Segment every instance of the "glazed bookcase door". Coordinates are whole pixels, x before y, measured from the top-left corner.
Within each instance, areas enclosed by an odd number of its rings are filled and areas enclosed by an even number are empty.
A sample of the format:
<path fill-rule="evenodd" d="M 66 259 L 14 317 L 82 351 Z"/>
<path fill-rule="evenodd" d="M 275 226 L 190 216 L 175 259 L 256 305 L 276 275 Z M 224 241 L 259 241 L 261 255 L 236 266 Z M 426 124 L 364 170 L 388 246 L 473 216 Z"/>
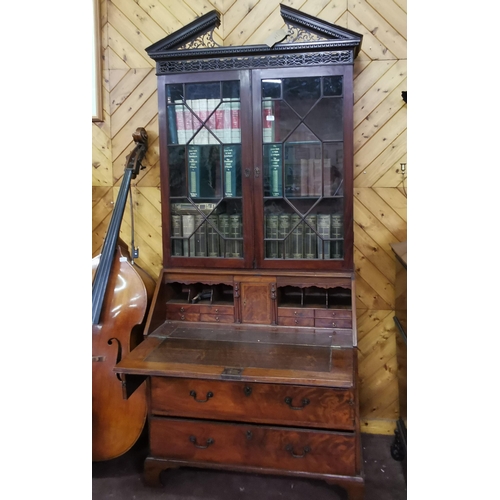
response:
<path fill-rule="evenodd" d="M 256 265 L 261 268 L 290 268 L 299 265 L 303 269 L 343 269 L 352 267 L 352 68 L 347 66 L 300 69 L 253 70 L 252 85 L 253 109 L 261 112 L 254 114 L 253 133 L 253 146 L 255 170 L 254 185 L 256 244 Z"/>
<path fill-rule="evenodd" d="M 200 267 L 248 267 L 253 260 L 253 246 L 244 242 L 251 240 L 254 232 L 252 215 L 245 200 L 251 192 L 249 176 L 242 174 L 251 167 L 251 149 L 249 153 L 251 126 L 250 88 L 248 71 L 183 75 L 170 75 L 159 88 L 160 109 L 167 115 L 160 119 L 160 142 L 162 165 L 162 184 L 167 187 L 162 190 L 162 205 L 168 208 L 163 211 L 163 226 L 166 231 L 164 242 L 165 265 Z"/>

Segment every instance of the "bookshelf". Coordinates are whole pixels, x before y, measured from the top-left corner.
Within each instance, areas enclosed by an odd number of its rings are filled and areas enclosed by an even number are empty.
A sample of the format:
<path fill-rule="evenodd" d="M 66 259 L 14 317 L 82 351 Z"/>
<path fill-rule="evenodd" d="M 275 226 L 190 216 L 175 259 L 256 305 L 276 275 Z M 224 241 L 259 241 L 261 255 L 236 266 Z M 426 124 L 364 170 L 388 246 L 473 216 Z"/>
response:
<path fill-rule="evenodd" d="M 146 484 L 158 484 L 161 470 L 183 466 L 210 467 L 268 474 L 283 474 L 319 478 L 347 489 L 350 500 L 362 500 L 364 485 L 359 428 L 355 278 L 353 264 L 353 64 L 363 38 L 359 34 L 282 5 L 280 11 L 290 34 L 274 46 L 218 47 L 209 34 L 220 24 L 220 14 L 213 10 L 145 50 L 155 62 L 158 86 L 163 258 L 163 265 L 147 320 L 145 340 L 114 368 L 133 384 L 146 380 L 149 387 L 149 453 L 144 465 Z"/>

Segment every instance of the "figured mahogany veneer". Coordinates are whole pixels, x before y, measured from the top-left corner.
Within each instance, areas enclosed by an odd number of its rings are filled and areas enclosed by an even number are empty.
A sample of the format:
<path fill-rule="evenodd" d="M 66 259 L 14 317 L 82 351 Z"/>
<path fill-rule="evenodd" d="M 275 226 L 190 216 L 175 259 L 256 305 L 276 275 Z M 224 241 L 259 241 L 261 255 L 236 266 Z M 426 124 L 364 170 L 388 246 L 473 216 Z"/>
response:
<path fill-rule="evenodd" d="M 354 430 L 355 426 L 354 396 L 352 391 L 293 385 L 268 384 L 244 382 L 223 382 L 192 379 L 179 379 L 160 377 L 151 377 L 150 386 L 152 407 L 151 412 L 156 415 L 177 416 L 209 419 L 297 426 Z"/>
<path fill-rule="evenodd" d="M 228 463 L 256 467 L 270 467 L 281 470 L 310 472 L 347 475 L 355 472 L 354 450 L 356 443 L 354 435 L 336 432 L 304 430 L 281 427 L 262 426 L 220 423 L 207 420 L 186 420 L 151 417 L 150 422 L 151 444 L 151 452 L 154 457 L 187 460 L 195 462 Z"/>

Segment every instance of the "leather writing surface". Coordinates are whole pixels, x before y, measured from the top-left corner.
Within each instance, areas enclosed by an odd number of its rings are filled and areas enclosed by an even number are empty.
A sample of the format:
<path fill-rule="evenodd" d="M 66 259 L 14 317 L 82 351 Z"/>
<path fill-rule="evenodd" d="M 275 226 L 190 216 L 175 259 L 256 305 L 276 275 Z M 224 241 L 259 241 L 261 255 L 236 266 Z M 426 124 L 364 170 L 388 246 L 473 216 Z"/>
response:
<path fill-rule="evenodd" d="M 295 345 L 248 342 L 216 341 L 199 339 L 195 340 L 189 339 L 167 338 L 145 358 L 146 362 L 181 363 L 203 365 L 228 366 L 242 368 L 246 367 L 323 372 L 329 372 L 331 368 L 330 362 L 332 350 L 328 347 L 316 347 Z"/>

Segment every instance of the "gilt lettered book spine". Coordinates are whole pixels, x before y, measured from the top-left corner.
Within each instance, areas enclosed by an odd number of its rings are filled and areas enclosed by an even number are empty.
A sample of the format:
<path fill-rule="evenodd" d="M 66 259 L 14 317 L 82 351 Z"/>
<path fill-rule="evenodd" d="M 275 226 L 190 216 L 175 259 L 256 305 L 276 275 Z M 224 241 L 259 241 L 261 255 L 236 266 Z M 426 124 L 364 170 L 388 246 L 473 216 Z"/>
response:
<path fill-rule="evenodd" d="M 224 197 L 236 197 L 236 157 L 237 155 L 236 146 L 230 146 L 226 145 L 223 149 L 224 175 Z"/>
<path fill-rule="evenodd" d="M 270 195 L 273 197 L 282 197 L 282 155 L 281 144 L 272 144 L 267 146 L 268 150 L 269 171 L 270 179 Z"/>
<path fill-rule="evenodd" d="M 207 223 L 207 247 L 208 257 L 219 257 L 219 235 L 217 231 L 218 227 L 218 215 L 209 215 Z"/>
<path fill-rule="evenodd" d="M 206 227 L 205 217 L 201 214 L 196 214 L 194 223 L 195 229 L 195 257 L 206 257 L 207 255 Z"/>
<path fill-rule="evenodd" d="M 271 258 L 275 259 L 279 257 L 279 247 L 278 243 L 279 231 L 279 215 L 270 214 L 265 217 L 266 233 L 266 238 L 273 240 L 271 241 L 266 241 L 266 258 Z"/>
<path fill-rule="evenodd" d="M 240 118 L 241 104 L 239 100 L 233 99 L 230 104 L 231 108 L 231 143 L 236 144 L 241 143 L 241 127 Z"/>
<path fill-rule="evenodd" d="M 183 102 L 182 100 L 175 100 L 175 110 L 177 130 L 178 144 L 186 144 L 186 133 L 185 114 Z"/>
<path fill-rule="evenodd" d="M 229 214 L 219 214 L 219 220 L 220 242 L 220 255 L 223 257 L 231 257 L 232 249 L 230 243 L 231 242 L 227 240 L 230 236 L 229 223 Z"/>
<path fill-rule="evenodd" d="M 291 236 L 289 236 L 290 230 L 291 218 L 291 214 L 279 214 L 278 231 L 278 236 L 282 241 L 279 242 L 279 257 L 287 259 L 291 258 Z"/>
<path fill-rule="evenodd" d="M 300 216 L 296 214 L 291 215 L 292 239 L 292 259 L 303 259 L 303 231 L 304 229 L 303 224 L 304 224 Z"/>
<path fill-rule="evenodd" d="M 196 145 L 188 145 L 188 184 L 189 194 L 191 198 L 195 198 L 200 196 L 200 147 Z"/>
<path fill-rule="evenodd" d="M 317 240 L 318 258 L 321 259 L 330 259 L 330 232 L 331 218 L 329 214 L 318 214 L 317 219 L 318 241 Z"/>
<path fill-rule="evenodd" d="M 343 225 L 342 214 L 331 214 L 331 228 L 332 248 L 332 257 L 335 259 L 343 257 Z"/>
<path fill-rule="evenodd" d="M 182 242 L 182 221 L 180 215 L 172 215 L 172 248 L 173 256 L 183 256 L 182 247 L 183 247 Z"/>
<path fill-rule="evenodd" d="M 195 227 L 194 215 L 188 214 L 184 214 L 182 217 L 182 235 L 184 239 L 183 242 L 183 250 L 184 256 L 195 257 L 195 243 L 193 235 Z"/>
<path fill-rule="evenodd" d="M 315 215 L 309 215 L 305 217 L 304 230 L 304 258 L 309 259 L 316 259 L 317 255 L 316 256 L 317 238 L 316 232 L 317 216 Z"/>
<path fill-rule="evenodd" d="M 242 216 L 239 214 L 233 214 L 229 216 L 229 224 L 230 238 L 232 239 L 231 244 L 232 249 L 231 256 L 235 258 L 239 258 L 243 257 L 242 234 Z"/>

